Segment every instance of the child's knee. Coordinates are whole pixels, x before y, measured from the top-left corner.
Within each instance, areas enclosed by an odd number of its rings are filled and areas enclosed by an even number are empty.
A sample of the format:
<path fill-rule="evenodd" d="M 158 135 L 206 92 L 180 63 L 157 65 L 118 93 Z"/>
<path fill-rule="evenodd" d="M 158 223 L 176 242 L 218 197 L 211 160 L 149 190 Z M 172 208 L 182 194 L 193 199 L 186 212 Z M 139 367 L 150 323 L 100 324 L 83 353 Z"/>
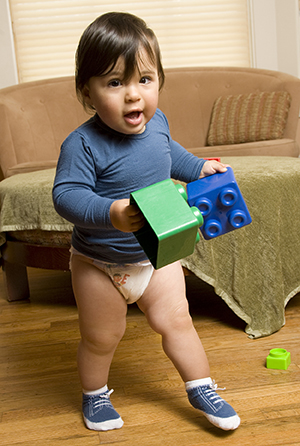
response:
<path fill-rule="evenodd" d="M 173 311 L 163 315 L 162 313 L 151 315 L 148 319 L 149 324 L 154 331 L 162 335 L 167 334 L 171 332 L 182 332 L 190 328 L 193 324 L 192 319 L 188 311 L 185 308 L 181 307 Z"/>
<path fill-rule="evenodd" d="M 96 353 L 106 354 L 112 351 L 114 351 L 124 335 L 126 326 L 121 323 L 112 330 L 106 330 L 103 332 L 100 330 L 92 334 L 91 333 L 85 336 L 82 336 L 82 341 L 85 347 L 92 352 Z"/>

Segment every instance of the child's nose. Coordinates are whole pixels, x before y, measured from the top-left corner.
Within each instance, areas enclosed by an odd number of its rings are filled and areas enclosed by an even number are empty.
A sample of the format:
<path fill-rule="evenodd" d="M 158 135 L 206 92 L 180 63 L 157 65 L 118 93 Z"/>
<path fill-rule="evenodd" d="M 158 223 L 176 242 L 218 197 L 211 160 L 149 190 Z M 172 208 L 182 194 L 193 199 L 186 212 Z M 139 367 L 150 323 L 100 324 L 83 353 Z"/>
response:
<path fill-rule="evenodd" d="M 127 86 L 126 95 L 126 101 L 130 102 L 137 101 L 140 99 L 140 95 L 138 87 L 133 84 L 131 84 Z"/>

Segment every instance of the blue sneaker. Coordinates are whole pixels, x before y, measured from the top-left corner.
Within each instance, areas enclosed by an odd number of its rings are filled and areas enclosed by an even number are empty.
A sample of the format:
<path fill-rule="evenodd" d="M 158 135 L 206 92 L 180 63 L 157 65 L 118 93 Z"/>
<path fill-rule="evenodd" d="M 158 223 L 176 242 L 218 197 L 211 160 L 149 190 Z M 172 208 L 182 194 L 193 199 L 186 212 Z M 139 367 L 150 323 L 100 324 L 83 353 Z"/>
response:
<path fill-rule="evenodd" d="M 119 414 L 115 410 L 112 405 L 110 399 L 110 395 L 114 390 L 107 391 L 103 393 L 96 395 L 89 395 L 83 394 L 83 401 L 82 406 L 84 422 L 89 429 L 100 431 L 105 431 L 114 429 L 118 429 L 122 427 L 124 423 Z"/>
<path fill-rule="evenodd" d="M 195 408 L 200 410 L 207 419 L 214 425 L 224 430 L 234 430 L 240 425 L 240 419 L 233 408 L 216 393 L 217 385 L 213 382 L 210 384 L 198 386 L 187 390 L 189 401 Z"/>

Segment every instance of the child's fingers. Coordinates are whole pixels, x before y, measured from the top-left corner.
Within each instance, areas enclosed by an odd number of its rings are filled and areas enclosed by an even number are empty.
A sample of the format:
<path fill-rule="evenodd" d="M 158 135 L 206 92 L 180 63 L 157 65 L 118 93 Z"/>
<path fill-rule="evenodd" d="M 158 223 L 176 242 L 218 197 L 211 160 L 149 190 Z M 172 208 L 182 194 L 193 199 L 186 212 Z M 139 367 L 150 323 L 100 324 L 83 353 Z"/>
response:
<path fill-rule="evenodd" d="M 138 207 L 139 206 L 133 205 L 129 205 L 127 211 L 128 218 L 130 219 L 131 231 L 132 232 L 134 232 L 138 230 L 144 226 L 146 220 L 145 220 L 144 216 Z"/>
<path fill-rule="evenodd" d="M 137 215 L 141 214 L 141 213 L 137 205 L 128 205 L 127 210 L 127 214 L 129 217 L 133 217 Z"/>
<path fill-rule="evenodd" d="M 227 168 L 227 167 L 231 167 L 227 164 L 225 164 L 214 160 L 210 160 L 210 161 L 205 162 L 199 178 L 203 178 L 203 177 L 212 175 L 216 173 L 222 173 L 226 172 Z"/>
<path fill-rule="evenodd" d="M 215 161 L 211 164 L 211 168 L 216 172 L 225 172 L 227 169 L 227 167 L 231 167 L 227 164 L 226 164 L 219 162 Z"/>

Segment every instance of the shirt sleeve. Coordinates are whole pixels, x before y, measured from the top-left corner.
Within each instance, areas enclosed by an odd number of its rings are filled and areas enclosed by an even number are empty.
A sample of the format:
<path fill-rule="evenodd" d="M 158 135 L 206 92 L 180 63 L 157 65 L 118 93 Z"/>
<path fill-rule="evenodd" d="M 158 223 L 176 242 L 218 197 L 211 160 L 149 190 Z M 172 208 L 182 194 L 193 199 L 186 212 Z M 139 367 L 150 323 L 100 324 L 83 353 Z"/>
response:
<path fill-rule="evenodd" d="M 65 141 L 62 145 L 57 167 L 52 195 L 55 209 L 63 218 L 80 227 L 89 228 L 106 228 L 110 229 L 113 227 L 110 220 L 110 206 L 114 200 L 100 196 L 94 192 L 96 181 L 96 168 L 92 154 L 82 137 L 74 131 Z"/>
<path fill-rule="evenodd" d="M 189 152 L 178 143 L 171 139 L 170 142 L 172 164 L 171 173 L 172 178 L 178 180 L 185 181 L 186 183 L 194 181 L 198 179 L 204 164 L 205 160 L 197 157 Z"/>
<path fill-rule="evenodd" d="M 199 177 L 205 161 L 204 159 L 199 158 L 186 150 L 185 148 L 175 141 L 171 137 L 167 118 L 163 112 L 158 109 L 156 114 L 160 117 L 162 126 L 163 126 L 169 140 L 169 144 L 171 157 L 171 177 L 177 180 L 185 181 L 186 183 L 197 180 Z"/>

